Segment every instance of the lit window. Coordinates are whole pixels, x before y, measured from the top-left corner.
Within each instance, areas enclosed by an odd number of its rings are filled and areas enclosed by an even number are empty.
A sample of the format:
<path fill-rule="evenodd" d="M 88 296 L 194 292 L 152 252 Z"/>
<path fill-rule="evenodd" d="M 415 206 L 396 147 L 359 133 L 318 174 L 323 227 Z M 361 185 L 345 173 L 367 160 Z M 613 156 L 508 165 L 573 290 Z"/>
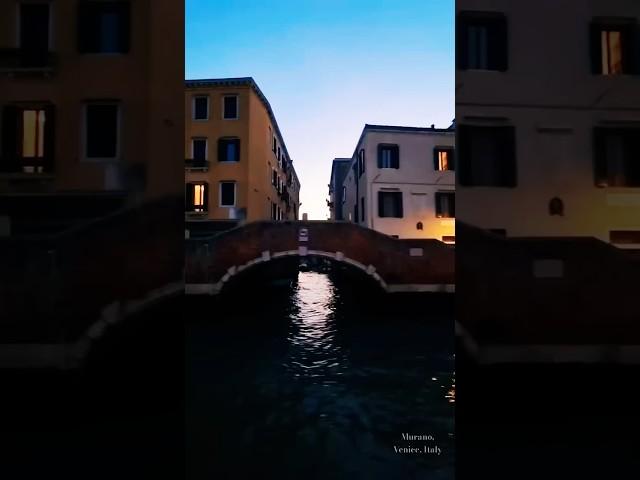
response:
<path fill-rule="evenodd" d="M 194 187 L 194 195 L 193 197 L 194 211 L 200 212 L 204 211 L 205 186 L 204 184 L 195 184 Z"/>
<path fill-rule="evenodd" d="M 22 130 L 23 134 L 22 145 L 22 154 L 23 158 L 44 158 L 44 142 L 45 114 L 44 110 L 23 110 Z"/>
<path fill-rule="evenodd" d="M 446 148 L 436 147 L 434 150 L 434 169 L 437 171 L 451 171 L 455 170 L 454 161 L 454 153 L 452 148 L 448 147 Z"/>
<path fill-rule="evenodd" d="M 622 47 L 621 32 L 617 31 L 601 31 L 602 73 L 605 75 L 614 75 L 623 73 L 622 53 Z"/>

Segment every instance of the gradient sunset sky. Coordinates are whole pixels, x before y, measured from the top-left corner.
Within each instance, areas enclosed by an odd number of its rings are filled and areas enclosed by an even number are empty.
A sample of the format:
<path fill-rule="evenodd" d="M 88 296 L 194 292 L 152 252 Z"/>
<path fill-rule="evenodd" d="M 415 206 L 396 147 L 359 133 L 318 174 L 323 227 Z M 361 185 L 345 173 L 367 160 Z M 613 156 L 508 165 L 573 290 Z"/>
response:
<path fill-rule="evenodd" d="M 301 183 L 301 213 L 308 213 L 310 219 L 326 219 L 329 213 L 326 203 L 332 158 L 351 157 L 365 123 L 391 125 L 448 127 L 454 117 L 454 0 L 248 0 L 186 0 L 186 79 L 252 76 L 271 104 Z"/>

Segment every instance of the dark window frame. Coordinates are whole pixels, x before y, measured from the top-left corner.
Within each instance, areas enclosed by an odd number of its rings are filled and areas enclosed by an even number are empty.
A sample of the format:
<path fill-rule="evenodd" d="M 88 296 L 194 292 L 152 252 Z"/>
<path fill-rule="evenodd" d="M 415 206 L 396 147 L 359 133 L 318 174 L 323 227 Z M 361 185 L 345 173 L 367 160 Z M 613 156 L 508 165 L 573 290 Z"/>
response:
<path fill-rule="evenodd" d="M 516 131 L 515 127 L 510 125 L 490 126 L 466 125 L 458 125 L 456 137 L 458 145 L 456 150 L 457 158 L 457 170 L 456 179 L 459 185 L 467 187 L 480 187 L 513 188 L 517 186 L 518 182 Z M 496 163 L 499 163 L 491 175 L 493 179 L 489 181 L 480 181 L 473 178 L 473 165 L 472 136 L 484 133 L 490 136 L 497 150 Z"/>
<path fill-rule="evenodd" d="M 208 121 L 210 118 L 210 97 L 207 95 L 193 95 L 193 102 L 192 106 L 193 110 L 193 114 L 192 119 L 195 121 Z M 203 117 L 198 116 L 198 100 L 205 100 L 205 111 L 206 115 Z"/>
<path fill-rule="evenodd" d="M 403 195 L 401 191 L 386 191 L 380 190 L 377 195 L 378 199 L 378 218 L 404 218 L 403 201 Z M 393 212 L 388 212 L 391 213 L 387 215 L 384 208 L 384 196 L 392 196 L 393 200 Z"/>
<path fill-rule="evenodd" d="M 597 187 L 603 188 L 607 187 L 624 188 L 640 188 L 640 128 L 627 128 L 605 127 L 597 126 L 593 128 L 593 138 L 594 146 L 593 150 L 594 166 L 594 182 Z M 623 150 L 622 167 L 623 169 L 622 178 L 612 176 L 611 167 L 611 163 L 613 159 L 607 158 L 607 147 L 606 143 L 608 135 L 615 135 L 620 139 Z"/>
<path fill-rule="evenodd" d="M 231 207 L 235 207 L 237 204 L 237 182 L 229 180 L 222 180 L 218 182 L 219 194 L 219 207 L 224 207 L 226 208 Z M 233 185 L 233 204 L 224 203 L 224 193 L 223 185 Z"/>
<path fill-rule="evenodd" d="M 93 102 L 86 102 L 84 105 L 84 124 L 83 147 L 83 158 L 89 161 L 98 161 L 103 160 L 110 161 L 117 160 L 121 157 L 122 141 L 122 107 L 120 102 L 114 101 L 97 101 Z M 116 122 L 113 134 L 114 143 L 113 148 L 113 155 L 95 155 L 89 151 L 97 146 L 89 144 L 94 141 L 104 142 L 105 134 L 104 125 L 95 127 L 99 130 L 96 132 L 91 132 L 92 125 L 90 124 L 91 118 L 91 114 L 90 110 L 103 107 L 115 107 L 115 118 Z"/>
<path fill-rule="evenodd" d="M 398 144 L 380 143 L 378 146 L 378 160 L 377 165 L 379 169 L 400 169 L 400 149 Z M 383 166 L 383 152 L 386 150 L 390 151 L 390 166 Z"/>
<path fill-rule="evenodd" d="M 506 72 L 509 68 L 509 37 L 508 20 L 505 14 L 501 12 L 477 11 L 462 11 L 457 15 L 456 24 L 456 65 L 459 70 L 477 70 Z M 486 29 L 486 67 L 472 65 L 468 48 L 469 44 L 469 30 L 473 27 Z"/>
<path fill-rule="evenodd" d="M 223 100 L 222 104 L 223 109 L 222 116 L 223 120 L 235 120 L 239 119 L 239 95 L 235 94 L 223 94 Z M 234 99 L 234 108 L 235 116 L 228 116 L 228 107 L 227 100 Z"/>
<path fill-rule="evenodd" d="M 440 191 L 435 193 L 434 197 L 435 201 L 435 214 L 436 218 L 450 218 L 455 219 L 455 191 Z M 448 210 L 444 211 L 442 198 L 448 198 Z"/>
<path fill-rule="evenodd" d="M 84 0 L 78 2 L 77 13 L 77 45 L 79 54 L 100 54 L 121 55 L 130 53 L 131 49 L 131 2 L 126 0 L 109 1 Z M 105 46 L 101 44 L 101 36 L 100 16 L 107 14 L 115 14 L 118 18 L 117 46 L 115 51 L 111 50 L 105 50 Z"/>
<path fill-rule="evenodd" d="M 218 163 L 239 163 L 241 158 L 240 154 L 241 152 L 241 143 L 239 138 L 235 137 L 220 137 L 218 140 Z M 227 156 L 228 151 L 226 147 L 230 144 L 234 144 L 236 153 L 236 160 L 229 160 Z"/>
<path fill-rule="evenodd" d="M 594 17 L 589 25 L 589 34 L 591 73 L 595 75 L 604 76 L 640 75 L 640 27 L 636 18 L 618 17 Z M 618 74 L 604 73 L 602 67 L 603 53 L 601 41 L 601 33 L 604 32 L 614 32 L 618 31 L 621 33 L 622 53 L 622 72 Z"/>

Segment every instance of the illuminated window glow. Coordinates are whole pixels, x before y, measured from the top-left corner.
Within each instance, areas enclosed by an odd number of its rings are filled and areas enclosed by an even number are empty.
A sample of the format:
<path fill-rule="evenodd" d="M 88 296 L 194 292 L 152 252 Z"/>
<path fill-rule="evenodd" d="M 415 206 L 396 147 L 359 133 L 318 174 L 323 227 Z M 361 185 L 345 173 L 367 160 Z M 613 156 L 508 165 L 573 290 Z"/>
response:
<path fill-rule="evenodd" d="M 194 211 L 199 212 L 203 212 L 205 205 L 204 206 L 205 190 L 206 186 L 203 184 L 194 184 L 193 199 Z"/>
<path fill-rule="evenodd" d="M 622 36 L 620 31 L 601 31 L 602 63 L 602 73 L 605 75 L 616 75 L 624 73 L 623 71 L 622 50 Z"/>

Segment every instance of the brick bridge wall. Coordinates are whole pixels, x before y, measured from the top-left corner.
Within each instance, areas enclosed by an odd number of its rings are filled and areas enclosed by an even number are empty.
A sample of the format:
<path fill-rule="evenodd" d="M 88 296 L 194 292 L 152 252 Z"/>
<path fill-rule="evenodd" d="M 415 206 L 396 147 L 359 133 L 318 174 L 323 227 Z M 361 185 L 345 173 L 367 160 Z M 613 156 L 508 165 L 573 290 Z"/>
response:
<path fill-rule="evenodd" d="M 0 298 L 2 314 L 0 321 L 0 344 L 41 343 L 57 344 L 74 341 L 81 337 L 100 316 L 103 309 L 115 301 L 125 302 L 143 299 L 151 292 L 169 285 L 182 284 L 184 261 L 184 239 L 182 229 L 178 228 L 184 221 L 183 198 L 167 198 L 122 211 L 59 235 L 21 238 L 11 237 L 0 239 Z"/>
<path fill-rule="evenodd" d="M 573 355 L 576 361 L 586 361 L 588 356 L 595 361 L 599 358 L 596 350 L 575 350 L 566 346 L 609 345 L 640 345 L 640 259 L 601 241 L 591 238 L 502 238 L 459 222 L 456 227 L 457 259 L 456 319 L 459 325 L 481 345 L 520 346 L 554 346 L 555 349 L 501 350 L 505 355 L 534 360 L 533 356 L 560 361 Z M 536 274 L 536 263 L 551 260 L 562 269 L 543 272 L 550 276 Z"/>
<path fill-rule="evenodd" d="M 301 246 L 307 248 L 310 255 L 315 251 L 333 254 L 341 251 L 347 260 L 355 261 L 366 268 L 372 266 L 386 284 L 402 289 L 402 285 L 451 286 L 454 282 L 454 248 L 436 240 L 399 240 L 349 222 L 297 221 L 293 222 L 254 222 L 208 239 L 187 240 L 186 265 L 186 284 L 216 284 L 224 278 L 230 268 L 239 267 L 262 257 L 263 252 L 268 251 L 271 256 L 279 252 L 297 252 Z M 308 241 L 300 242 L 298 236 L 301 228 L 308 229 Z M 410 256 L 410 249 L 422 249 L 422 256 Z"/>

